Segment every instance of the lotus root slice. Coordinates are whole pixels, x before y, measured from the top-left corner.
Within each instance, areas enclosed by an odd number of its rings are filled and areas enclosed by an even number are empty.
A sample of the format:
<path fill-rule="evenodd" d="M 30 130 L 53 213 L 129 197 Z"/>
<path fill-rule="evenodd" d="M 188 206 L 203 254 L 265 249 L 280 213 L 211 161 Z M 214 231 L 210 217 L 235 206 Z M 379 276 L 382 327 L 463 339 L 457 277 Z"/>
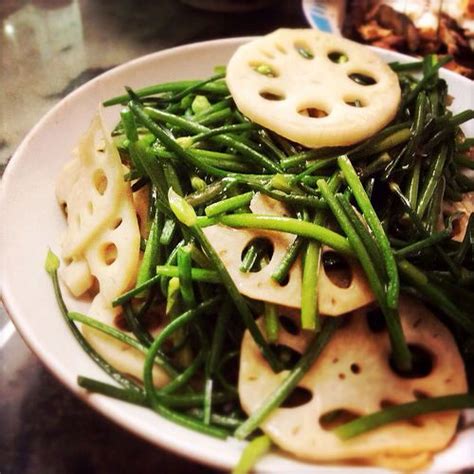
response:
<path fill-rule="evenodd" d="M 223 262 L 241 294 L 255 299 L 295 308 L 301 308 L 301 279 L 302 267 L 300 257 L 296 260 L 289 272 L 288 278 L 284 285 L 281 285 L 271 277 L 289 247 L 293 243 L 295 236 L 287 233 L 254 229 L 235 229 L 221 225 L 215 225 L 204 229 L 204 232 Z M 342 273 L 327 269 L 322 264 L 318 283 L 319 309 L 321 314 L 337 316 L 361 307 L 373 302 L 374 298 L 361 267 L 355 260 L 340 256 L 346 267 Z M 272 249 L 272 254 L 267 265 L 257 272 L 242 272 L 240 268 L 243 254 L 248 245 L 257 239 L 261 239 L 267 242 Z M 281 203 L 257 192 L 250 205 L 252 212 L 259 214 L 282 216 L 290 215 Z M 331 248 L 323 247 L 323 262 L 324 254 L 332 252 Z"/>
<path fill-rule="evenodd" d="M 387 330 L 370 322 L 373 314 L 366 308 L 354 311 L 343 325 L 333 336 L 321 354 L 299 384 L 298 388 L 310 392 L 310 398 L 304 404 L 290 408 L 281 407 L 273 412 L 260 426 L 280 448 L 304 459 L 325 462 L 357 460 L 364 462 L 368 459 L 386 466 L 392 462 L 394 466 L 415 464 L 429 455 L 444 448 L 454 435 L 459 414 L 455 411 L 423 415 L 411 420 L 392 423 L 344 442 L 330 431 L 331 427 L 355 417 L 375 412 L 386 406 L 414 401 L 418 398 L 440 396 L 466 392 L 467 385 L 463 362 L 452 336 L 440 321 L 419 302 L 404 296 L 400 301 L 400 315 L 405 336 L 410 346 L 429 354 L 431 369 L 413 378 L 399 376 L 392 368 L 389 361 L 391 352 Z M 250 415 L 259 407 L 263 400 L 277 388 L 284 378 L 285 372 L 273 373 L 247 330 L 243 338 L 240 364 L 239 391 L 242 408 Z M 277 344 L 288 346 L 299 353 L 303 353 L 313 334 L 304 331 L 288 332 L 282 326 Z M 332 421 L 330 415 L 337 415 Z"/>
<path fill-rule="evenodd" d="M 308 147 L 337 146 L 354 144 L 370 137 L 389 123 L 396 114 L 400 101 L 401 93 L 397 76 L 383 60 L 367 47 L 337 36 L 310 29 L 279 29 L 272 33 L 254 40 L 242 46 L 234 53 L 227 67 L 227 83 L 238 109 L 253 121 L 293 141 Z"/>

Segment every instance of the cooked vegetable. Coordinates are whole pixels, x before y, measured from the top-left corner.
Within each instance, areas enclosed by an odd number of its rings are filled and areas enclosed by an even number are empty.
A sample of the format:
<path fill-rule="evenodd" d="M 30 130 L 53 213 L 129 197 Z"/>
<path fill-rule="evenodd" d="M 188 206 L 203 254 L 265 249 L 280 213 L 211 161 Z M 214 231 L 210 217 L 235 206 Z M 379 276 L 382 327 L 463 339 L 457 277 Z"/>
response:
<path fill-rule="evenodd" d="M 64 282 L 75 296 L 96 291 L 88 316 L 66 310 L 57 277 L 59 262 L 49 253 L 47 265 L 63 316 L 81 345 L 123 388 L 81 377 L 78 384 L 89 390 L 147 407 L 184 426 L 221 438 L 232 434 L 243 440 L 260 428 L 267 434 L 251 441 L 236 472 L 247 469 L 274 443 L 296 455 L 317 460 L 356 459 L 381 465 L 418 467 L 449 442 L 454 432 L 460 408 L 472 406 L 461 357 L 472 357 L 474 282 L 474 224 L 470 177 L 472 139 L 464 137 L 460 125 L 473 117 L 473 110 L 454 115 L 448 110 L 446 86 L 437 74 L 445 61 L 431 57 L 408 66 L 393 65 L 394 72 L 360 47 L 342 40 L 330 44 L 321 33 L 282 30 L 245 48 L 231 62 L 228 72 L 200 81 L 183 81 L 147 87 L 106 101 L 105 105 L 124 104 L 112 143 L 98 117 L 79 145 L 79 153 L 62 173 L 56 190 L 60 204 L 66 204 L 68 227 L 62 250 Z M 330 106 L 306 101 L 295 105 L 299 125 L 295 131 L 281 119 L 298 90 L 283 77 L 292 63 L 305 70 L 316 63 L 329 64 L 324 79 L 336 77 Z M 309 425 L 282 420 L 298 391 L 311 391 L 299 414 L 310 410 L 314 382 L 324 389 L 325 413 L 320 406 Z M 254 106 L 240 84 L 248 80 L 262 105 Z M 416 300 L 407 300 L 406 292 L 434 305 L 439 314 L 433 315 Z M 353 130 L 350 117 L 374 117 L 369 128 L 365 119 Z M 424 69 L 420 80 L 410 75 L 416 66 Z M 361 375 L 361 360 L 375 363 Z M 385 430 L 384 444 L 378 445 L 377 430 Z M 414 428 L 421 413 L 427 426 Z M 360 435 L 350 445 L 340 439 Z M 455 339 L 440 320 L 446 321 Z M 365 68 L 363 58 L 373 62 Z M 442 431 L 433 427 L 440 420 Z M 82 334 L 74 323 L 82 323 Z M 410 417 L 412 424 L 399 422 Z"/>

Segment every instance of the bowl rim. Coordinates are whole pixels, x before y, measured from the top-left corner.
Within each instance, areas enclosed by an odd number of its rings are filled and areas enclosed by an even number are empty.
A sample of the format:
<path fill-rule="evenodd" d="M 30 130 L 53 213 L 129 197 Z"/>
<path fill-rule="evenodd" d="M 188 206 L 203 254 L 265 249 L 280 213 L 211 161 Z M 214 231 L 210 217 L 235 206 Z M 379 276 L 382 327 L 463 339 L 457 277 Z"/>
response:
<path fill-rule="evenodd" d="M 203 452 L 202 446 L 193 444 L 192 440 L 174 439 L 166 436 L 166 430 L 161 431 L 161 435 L 157 437 L 140 429 L 140 424 L 133 421 L 134 415 L 126 416 L 119 415 L 122 402 L 100 395 L 87 393 L 77 385 L 75 378 L 68 376 L 67 371 L 53 355 L 42 348 L 41 338 L 37 337 L 25 319 L 17 314 L 22 312 L 15 309 L 15 298 L 5 271 L 0 276 L 0 297 L 8 315 L 26 344 L 52 375 L 81 400 L 116 424 L 154 445 L 196 462 L 222 469 L 231 468 L 235 462 L 235 454 L 221 452 L 217 457 L 212 447 Z M 63 98 L 42 116 L 21 142 L 7 165 L 0 183 L 0 222 L 7 222 L 2 218 L 6 207 L 8 190 L 13 184 L 16 168 L 21 165 L 22 159 L 32 140 L 48 121 L 78 96 L 101 81 L 131 68 L 135 68 L 150 61 L 159 60 L 186 51 L 191 54 L 196 50 L 211 47 L 233 46 L 237 47 L 254 38 L 247 36 L 197 42 L 169 48 L 138 57 L 117 66 L 103 73 L 82 85 Z M 388 55 L 395 60 L 403 62 L 414 61 L 412 57 L 396 52 L 370 47 L 378 54 Z M 6 232 L 1 232 L 0 237 L 0 264 L 6 255 Z M 470 80 L 444 68 L 443 75 L 453 76 L 471 88 L 473 84 Z M 324 469 L 324 472 L 337 471 L 340 467 L 312 464 L 314 470 Z M 388 472 L 383 470 L 353 466 L 354 472 Z M 307 464 L 296 459 L 290 458 L 299 471 L 305 471 Z M 231 438 L 223 443 L 232 443 L 242 448 L 246 443 Z M 175 424 L 160 417 L 160 422 Z M 186 427 L 178 428 L 190 432 Z M 208 436 L 199 434 L 212 441 Z"/>

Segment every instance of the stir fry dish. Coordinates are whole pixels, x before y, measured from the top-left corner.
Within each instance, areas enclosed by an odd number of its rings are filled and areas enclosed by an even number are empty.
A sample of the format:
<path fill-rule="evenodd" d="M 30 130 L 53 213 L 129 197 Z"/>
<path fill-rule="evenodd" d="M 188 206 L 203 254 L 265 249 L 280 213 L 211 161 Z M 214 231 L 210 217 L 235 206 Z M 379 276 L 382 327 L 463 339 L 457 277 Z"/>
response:
<path fill-rule="evenodd" d="M 416 62 L 386 64 L 368 47 L 318 31 L 282 29 L 240 46 L 228 63 L 208 79 L 168 82 L 126 92 L 103 103 L 107 107 L 119 105 L 116 127 L 109 133 L 99 111 L 57 180 L 56 195 L 67 219 L 58 258 L 51 250 L 45 260 L 62 314 L 81 346 L 113 379 L 109 384 L 80 375 L 77 382 L 85 389 L 149 408 L 180 425 L 214 437 L 250 440 L 234 472 L 246 472 L 261 455 L 273 447 L 293 457 L 317 463 L 366 464 L 408 471 L 424 467 L 455 438 L 462 410 L 474 407 L 471 367 L 474 353 L 474 222 L 473 139 L 464 135 L 460 126 L 474 117 L 474 111 L 450 112 L 453 99 L 439 71 L 451 58 L 430 56 Z M 91 302 L 87 315 L 66 307 L 61 291 Z"/>

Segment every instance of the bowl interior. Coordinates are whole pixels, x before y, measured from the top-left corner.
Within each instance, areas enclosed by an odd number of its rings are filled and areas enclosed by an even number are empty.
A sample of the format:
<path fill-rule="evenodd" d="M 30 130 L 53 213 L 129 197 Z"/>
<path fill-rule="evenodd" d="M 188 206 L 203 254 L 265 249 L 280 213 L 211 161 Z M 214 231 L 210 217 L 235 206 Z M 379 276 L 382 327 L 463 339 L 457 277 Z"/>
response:
<path fill-rule="evenodd" d="M 88 83 L 64 99 L 42 119 L 21 144 L 6 170 L 2 184 L 0 203 L 0 221 L 4 230 L 0 236 L 1 288 L 3 301 L 18 330 L 29 346 L 55 375 L 71 390 L 99 411 L 131 431 L 151 442 L 199 461 L 223 468 L 229 468 L 238 460 L 244 443 L 232 439 L 221 441 L 196 433 L 169 422 L 147 410 L 98 395 L 87 395 L 76 386 L 76 379 L 79 374 L 106 380 L 106 376 L 85 354 L 69 332 L 56 305 L 50 280 L 42 268 L 48 247 L 59 253 L 59 236 L 65 228 L 65 222 L 55 199 L 55 180 L 64 163 L 70 159 L 72 150 L 102 101 L 115 95 L 122 94 L 124 84 L 136 88 L 150 84 L 181 79 L 203 78 L 210 75 L 216 65 L 226 64 L 232 52 L 247 39 L 240 38 L 187 45 L 140 58 L 112 70 Z M 276 454 L 270 454 L 258 464 L 260 471 L 299 472 L 323 472 L 338 471 L 337 467 L 321 467 L 296 461 Z M 455 98 L 452 109 L 457 111 L 474 106 L 472 82 L 448 72 L 442 72 L 449 82 L 450 92 Z M 453 451 L 467 453 L 474 436 L 472 432 L 465 441 L 461 436 L 452 447 L 437 457 L 433 470 L 457 466 Z M 111 127 L 117 119 L 119 107 L 113 107 L 105 110 L 106 123 Z M 66 301 L 70 308 L 87 312 L 87 303 L 71 299 L 66 293 Z M 380 53 L 387 61 L 406 60 L 405 56 L 380 50 Z M 384 472 L 374 468 L 351 468 L 355 472 Z M 472 125 L 466 132 L 474 136 Z M 466 466 L 464 460 L 458 467 Z"/>

